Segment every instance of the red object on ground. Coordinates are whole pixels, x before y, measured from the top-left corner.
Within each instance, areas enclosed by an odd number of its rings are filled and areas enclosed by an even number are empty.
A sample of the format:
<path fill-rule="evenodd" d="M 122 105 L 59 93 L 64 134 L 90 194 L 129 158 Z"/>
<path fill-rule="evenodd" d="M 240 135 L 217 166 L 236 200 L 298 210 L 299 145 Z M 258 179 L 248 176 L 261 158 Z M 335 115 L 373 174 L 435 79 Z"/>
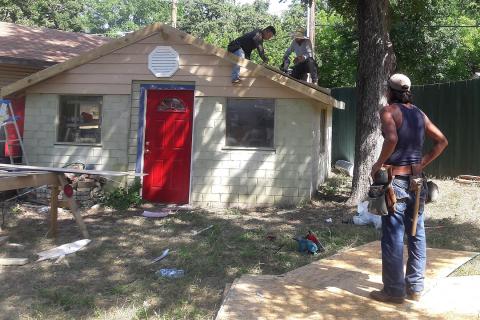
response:
<path fill-rule="evenodd" d="M 314 234 L 309 232 L 310 233 L 306 236 L 306 240 L 307 239 L 313 242 L 318 245 L 320 243 L 318 239 Z"/>
<path fill-rule="evenodd" d="M 73 195 L 73 187 L 71 185 L 67 184 L 66 184 L 63 189 L 63 191 L 66 197 L 71 198 Z"/>

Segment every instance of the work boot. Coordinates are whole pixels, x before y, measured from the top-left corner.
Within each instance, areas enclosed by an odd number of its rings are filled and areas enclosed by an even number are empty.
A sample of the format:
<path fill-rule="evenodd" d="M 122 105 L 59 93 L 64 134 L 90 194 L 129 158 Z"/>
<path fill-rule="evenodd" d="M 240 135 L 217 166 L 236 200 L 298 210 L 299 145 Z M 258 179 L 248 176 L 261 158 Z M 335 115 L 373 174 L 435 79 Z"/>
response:
<path fill-rule="evenodd" d="M 406 298 L 407 300 L 416 301 L 416 302 L 420 301 L 422 294 L 421 292 L 416 292 L 410 291 L 412 292 L 407 292 Z"/>
<path fill-rule="evenodd" d="M 387 294 L 382 290 L 378 291 L 374 291 L 370 292 L 370 298 L 371 298 L 377 301 L 388 303 L 402 304 L 404 302 L 405 298 L 403 297 L 399 297 L 391 296 Z"/>

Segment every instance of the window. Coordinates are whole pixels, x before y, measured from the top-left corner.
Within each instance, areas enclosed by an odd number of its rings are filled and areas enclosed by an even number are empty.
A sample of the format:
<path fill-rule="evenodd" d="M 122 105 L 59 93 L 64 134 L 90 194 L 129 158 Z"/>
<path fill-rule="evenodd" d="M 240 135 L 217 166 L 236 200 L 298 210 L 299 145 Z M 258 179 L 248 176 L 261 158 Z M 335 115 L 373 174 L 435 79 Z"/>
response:
<path fill-rule="evenodd" d="M 240 99 L 232 98 L 227 100 L 226 123 L 226 145 L 234 147 L 261 147 L 274 148 L 274 99 Z"/>
<path fill-rule="evenodd" d="M 60 142 L 73 143 L 96 144 L 101 143 L 101 124 L 102 96 L 61 96 L 60 99 L 59 118 L 59 122 L 57 134 L 57 141 Z"/>
<path fill-rule="evenodd" d="M 180 112 L 185 112 L 186 108 L 184 104 L 180 99 L 176 98 L 164 98 L 157 107 L 157 111 L 161 111 Z"/>

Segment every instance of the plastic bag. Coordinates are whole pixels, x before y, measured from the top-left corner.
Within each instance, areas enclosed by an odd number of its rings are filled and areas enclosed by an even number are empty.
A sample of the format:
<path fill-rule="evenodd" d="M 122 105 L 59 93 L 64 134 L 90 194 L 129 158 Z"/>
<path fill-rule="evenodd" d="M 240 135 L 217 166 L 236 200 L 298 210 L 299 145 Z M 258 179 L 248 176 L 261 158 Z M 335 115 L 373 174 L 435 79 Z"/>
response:
<path fill-rule="evenodd" d="M 359 225 L 367 225 L 372 224 L 374 225 L 376 229 L 381 229 L 381 216 L 373 214 L 369 212 L 368 211 L 368 206 L 369 202 L 368 201 L 364 201 L 364 202 L 359 203 L 357 207 L 357 215 L 354 216 L 353 219 L 354 224 Z"/>

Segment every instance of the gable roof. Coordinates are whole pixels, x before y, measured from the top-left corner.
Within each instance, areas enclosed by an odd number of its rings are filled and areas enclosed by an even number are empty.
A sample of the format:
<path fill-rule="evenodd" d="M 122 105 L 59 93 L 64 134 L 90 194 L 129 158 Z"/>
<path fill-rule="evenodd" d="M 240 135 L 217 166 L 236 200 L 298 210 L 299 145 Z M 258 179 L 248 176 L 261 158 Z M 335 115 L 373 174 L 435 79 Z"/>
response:
<path fill-rule="evenodd" d="M 0 63 L 21 64 L 35 65 L 41 67 L 45 67 L 65 61 L 80 54 L 109 42 L 111 39 L 104 37 L 88 34 L 73 32 L 67 32 L 53 29 L 32 27 L 24 26 L 12 23 L 4 22 L 0 22 L 0 42 L 3 44 L 0 47 Z"/>
<path fill-rule="evenodd" d="M 316 100 L 326 105 L 343 109 L 344 105 L 343 102 L 337 101 L 327 93 L 326 89 L 310 84 L 305 84 L 294 80 L 289 77 L 246 59 L 240 58 L 225 50 L 206 43 L 202 40 L 184 32 L 164 24 L 160 23 L 155 23 L 121 38 L 112 40 L 105 44 L 61 63 L 40 71 L 5 87 L 1 88 L 1 96 L 5 97 L 24 90 L 27 88 L 53 77 L 63 72 L 87 63 L 146 38 L 156 33 L 161 33 L 166 39 L 173 34 L 182 41 L 195 47 L 208 54 L 214 55 L 229 62 L 237 64 L 249 70 L 254 75 L 260 75 L 302 94 L 309 98 Z"/>

